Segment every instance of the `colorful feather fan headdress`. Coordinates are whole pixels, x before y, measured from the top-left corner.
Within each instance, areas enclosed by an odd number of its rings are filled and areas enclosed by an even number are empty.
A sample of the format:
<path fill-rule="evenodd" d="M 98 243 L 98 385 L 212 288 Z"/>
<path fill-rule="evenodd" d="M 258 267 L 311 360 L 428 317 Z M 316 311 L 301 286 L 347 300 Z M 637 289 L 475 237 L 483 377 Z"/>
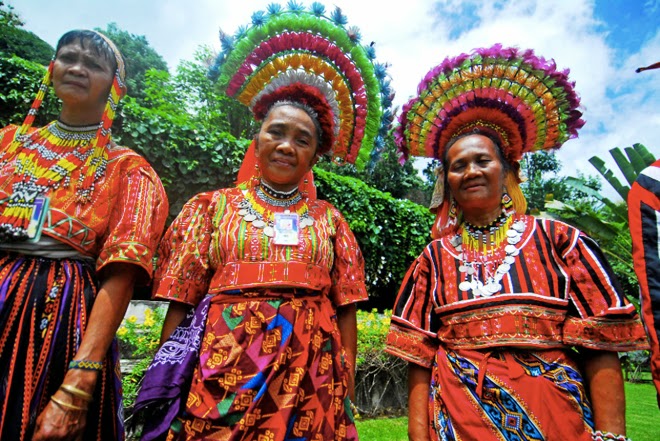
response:
<path fill-rule="evenodd" d="M 448 58 L 430 71 L 418 86 L 418 96 L 410 100 L 403 108 L 395 134 L 395 139 L 406 160 L 410 155 L 430 157 L 442 160 L 445 146 L 452 138 L 477 128 L 488 131 L 499 138 L 506 158 L 511 162 L 520 160 L 523 153 L 559 148 L 568 139 L 577 137 L 577 130 L 583 126 L 582 113 L 578 111 L 579 99 L 574 90 L 574 83 L 568 80 L 568 70 L 558 71 L 554 62 L 535 56 L 531 50 L 524 51 L 514 48 L 504 48 L 499 44 L 490 48 L 474 50 L 471 54 L 463 54 L 454 58 Z"/>
<path fill-rule="evenodd" d="M 272 103 L 281 99 L 306 101 L 320 114 L 330 112 L 330 118 L 321 118 L 323 134 L 321 152 L 332 151 L 334 161 L 338 163 L 350 162 L 362 167 L 384 147 L 383 139 L 393 119 L 390 109 L 393 96 L 385 65 L 376 63 L 373 45 L 361 46 L 359 32 L 355 27 L 345 28 L 346 18 L 338 7 L 329 17 L 325 15 L 325 7 L 315 1 L 308 10 L 291 0 L 286 11 L 276 4 L 269 5 L 266 12 L 260 10 L 252 15 L 252 25 L 238 30 L 233 38 L 221 32 L 222 51 L 208 73 L 228 95 L 250 107 L 257 119 L 262 119 Z M 323 102 L 323 106 L 315 107 L 314 102 Z M 312 98 L 303 99 L 304 94 Z"/>

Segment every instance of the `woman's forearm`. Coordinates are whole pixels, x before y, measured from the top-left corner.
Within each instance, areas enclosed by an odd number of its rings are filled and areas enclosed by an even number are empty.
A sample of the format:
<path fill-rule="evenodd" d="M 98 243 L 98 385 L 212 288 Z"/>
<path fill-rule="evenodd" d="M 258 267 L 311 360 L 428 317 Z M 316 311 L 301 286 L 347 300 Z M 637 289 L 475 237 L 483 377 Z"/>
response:
<path fill-rule="evenodd" d="M 355 401 L 355 382 L 357 343 L 357 310 L 355 304 L 351 304 L 339 307 L 337 311 L 338 323 L 342 344 L 345 352 L 349 375 L 348 394 L 352 401 Z"/>
<path fill-rule="evenodd" d="M 89 317 L 80 347 L 74 357 L 75 360 L 85 360 L 97 362 L 102 362 L 105 357 L 118 328 L 122 321 L 133 294 L 133 288 L 140 268 L 132 264 L 115 263 L 109 265 L 104 272 L 105 277 L 101 284 Z M 97 376 L 96 372 L 72 369 L 67 372 L 64 383 L 73 385 L 91 393 L 94 389 Z"/>
<path fill-rule="evenodd" d="M 409 393 L 408 402 L 408 433 L 410 441 L 430 441 L 429 432 L 428 407 L 429 399 L 431 375 L 430 369 L 422 367 L 410 362 L 408 373 L 408 389 Z"/>
<path fill-rule="evenodd" d="M 584 351 L 584 369 L 586 385 L 589 393 L 593 409 L 595 429 L 622 435 L 626 435 L 625 418 L 625 399 L 623 378 L 617 353 L 601 351 Z"/>

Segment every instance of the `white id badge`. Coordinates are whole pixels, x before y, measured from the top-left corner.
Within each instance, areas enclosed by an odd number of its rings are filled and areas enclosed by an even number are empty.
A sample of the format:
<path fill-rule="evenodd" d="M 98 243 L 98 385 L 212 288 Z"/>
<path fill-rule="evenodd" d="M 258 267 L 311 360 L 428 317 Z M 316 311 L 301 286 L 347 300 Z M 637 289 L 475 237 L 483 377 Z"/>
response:
<path fill-rule="evenodd" d="M 274 228 L 275 230 L 274 243 L 278 245 L 298 245 L 299 241 L 299 215 L 296 213 L 274 213 Z"/>
<path fill-rule="evenodd" d="M 27 228 L 28 242 L 38 242 L 40 238 L 44 221 L 45 221 L 49 205 L 49 198 L 44 196 L 39 196 L 35 198 L 31 217 Z"/>

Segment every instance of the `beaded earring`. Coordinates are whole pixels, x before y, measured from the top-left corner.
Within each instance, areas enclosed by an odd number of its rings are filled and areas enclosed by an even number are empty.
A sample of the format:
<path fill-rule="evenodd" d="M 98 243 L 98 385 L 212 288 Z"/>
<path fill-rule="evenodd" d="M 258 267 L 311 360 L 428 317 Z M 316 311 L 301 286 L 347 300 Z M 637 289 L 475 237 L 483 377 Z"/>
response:
<path fill-rule="evenodd" d="M 502 210 L 507 216 L 512 214 L 515 212 L 513 200 L 509 195 L 505 187 L 502 194 L 501 204 L 502 206 Z"/>

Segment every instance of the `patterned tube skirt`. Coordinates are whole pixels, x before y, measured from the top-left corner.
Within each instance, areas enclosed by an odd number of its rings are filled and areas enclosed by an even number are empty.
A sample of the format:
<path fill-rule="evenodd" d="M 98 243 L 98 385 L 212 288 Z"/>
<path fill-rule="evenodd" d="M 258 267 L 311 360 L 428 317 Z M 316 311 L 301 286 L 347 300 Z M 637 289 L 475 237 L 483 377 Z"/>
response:
<path fill-rule="evenodd" d="M 0 251 L 0 385 L 0 440 L 31 440 L 37 418 L 62 383 L 70 362 L 79 348 L 97 291 L 97 284 L 93 264 L 82 260 L 70 259 L 51 259 Z M 118 440 L 124 437 L 117 343 L 114 342 L 104 362 L 104 368 L 88 410 L 83 440 Z"/>

